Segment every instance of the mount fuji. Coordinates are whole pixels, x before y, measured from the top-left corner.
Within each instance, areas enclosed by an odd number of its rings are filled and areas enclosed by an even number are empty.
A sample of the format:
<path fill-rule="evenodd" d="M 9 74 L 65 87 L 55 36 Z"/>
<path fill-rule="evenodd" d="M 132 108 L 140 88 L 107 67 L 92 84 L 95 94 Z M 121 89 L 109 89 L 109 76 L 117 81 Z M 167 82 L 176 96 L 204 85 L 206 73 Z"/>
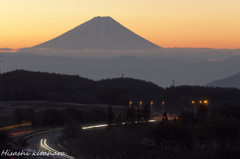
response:
<path fill-rule="evenodd" d="M 145 49 L 157 49 L 162 48 L 157 45 L 145 39 L 131 31 L 110 17 L 94 17 L 94 18 L 84 23 L 65 33 L 53 39 L 35 46 L 31 48 L 46 48 L 64 50 L 81 50 L 88 49 L 109 50 L 122 50 Z"/>

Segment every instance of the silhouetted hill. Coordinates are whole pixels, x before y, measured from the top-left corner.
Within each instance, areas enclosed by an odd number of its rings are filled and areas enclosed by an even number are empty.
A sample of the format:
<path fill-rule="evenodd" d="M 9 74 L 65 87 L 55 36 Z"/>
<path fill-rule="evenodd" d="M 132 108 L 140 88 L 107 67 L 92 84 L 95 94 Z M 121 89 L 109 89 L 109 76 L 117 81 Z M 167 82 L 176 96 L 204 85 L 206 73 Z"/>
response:
<path fill-rule="evenodd" d="M 239 99 L 240 90 L 235 88 L 226 88 L 214 87 L 194 86 L 188 86 L 184 86 L 170 87 L 165 89 L 164 91 L 164 95 L 163 99 L 170 105 L 174 105 L 175 107 L 180 106 L 188 106 L 192 108 L 193 108 L 192 100 L 193 102 L 194 100 L 198 107 L 200 101 L 204 101 L 207 100 L 210 105 L 216 105 L 225 103 L 237 105 L 240 103 L 240 97 Z"/>
<path fill-rule="evenodd" d="M 197 102 L 205 100 L 212 101 L 221 101 L 225 102 L 230 101 L 236 101 L 240 102 L 239 93 L 240 95 L 240 90 L 235 88 L 227 88 L 213 87 L 193 86 L 179 86 L 175 87 L 170 87 L 165 89 L 164 92 L 164 99 L 169 101 L 174 99 L 176 100 L 178 99 L 184 101 L 188 100 L 190 104 L 192 100 L 198 101 Z"/>
<path fill-rule="evenodd" d="M 104 101 L 109 101 L 111 104 L 113 101 L 117 101 L 117 103 L 123 103 L 120 101 L 131 101 L 138 104 L 139 102 L 140 101 L 145 102 L 143 103 L 156 100 L 154 101 L 159 101 L 159 99 L 163 94 L 164 89 L 151 82 L 147 82 L 142 80 L 129 78 L 113 78 L 115 79 L 111 79 L 101 80 L 97 82 L 103 87 L 102 91 L 104 92 L 108 92 L 108 94 L 104 93 L 101 94 L 101 99 L 104 99 Z"/>
<path fill-rule="evenodd" d="M 0 83 L 2 96 L 2 100 L 41 100 L 64 101 L 73 101 L 77 102 L 83 100 L 84 100 L 83 96 L 87 96 L 93 91 L 95 82 L 91 80 L 74 75 L 64 75 L 52 73 L 35 72 L 22 70 L 15 70 L 17 71 L 8 72 L 1 75 L 0 79 Z"/>
<path fill-rule="evenodd" d="M 125 104 L 131 100 L 157 100 L 153 94 L 162 94 L 164 89 L 150 82 L 146 82 L 142 80 L 137 80 L 129 78 L 119 79 L 110 79 L 99 81 L 95 81 L 84 78 L 77 75 L 66 75 L 51 73 L 36 72 L 21 70 L 17 70 L 5 73 L 0 76 L 1 100 L 45 100 L 61 102 L 93 103 L 121 104 Z"/>
<path fill-rule="evenodd" d="M 95 81 L 75 75 L 67 75 L 52 73 L 35 72 L 22 70 L 16 70 L 14 71 L 5 73 L 0 76 L 0 99 L 4 101 L 15 100 L 43 100 L 59 102 L 92 103 L 91 104 L 97 103 L 121 105 L 129 105 L 130 100 L 137 107 L 139 106 L 139 102 L 147 103 L 154 102 L 153 109 L 160 111 L 162 102 L 165 101 L 165 110 L 178 113 L 176 111 L 183 107 L 193 108 L 192 101 L 193 99 L 199 106 L 199 101 L 208 100 L 209 106 L 221 104 L 225 103 L 230 104 L 239 104 L 240 100 L 239 96 L 240 90 L 235 88 L 206 87 L 202 86 L 183 86 L 171 87 L 164 89 L 153 83 L 142 80 L 129 78 L 120 78 L 106 79 L 98 81 Z"/>

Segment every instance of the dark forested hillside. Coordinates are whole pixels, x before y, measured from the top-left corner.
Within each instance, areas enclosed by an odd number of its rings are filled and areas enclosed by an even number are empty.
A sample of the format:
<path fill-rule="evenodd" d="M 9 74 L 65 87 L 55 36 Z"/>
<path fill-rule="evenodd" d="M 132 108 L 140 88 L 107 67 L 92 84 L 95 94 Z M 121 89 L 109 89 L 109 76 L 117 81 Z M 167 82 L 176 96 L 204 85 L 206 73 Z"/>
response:
<path fill-rule="evenodd" d="M 0 100 L 6 101 L 17 100 L 43 100 L 59 102 L 91 103 L 98 103 L 122 105 L 127 105 L 131 100 L 134 105 L 139 105 L 139 101 L 146 103 L 152 101 L 154 102 L 154 107 L 160 107 L 162 102 L 165 101 L 165 110 L 179 108 L 185 106 L 192 106 L 190 101 L 194 100 L 197 104 L 200 100 L 208 100 L 210 104 L 221 104 L 225 103 L 232 104 L 240 104 L 240 90 L 235 88 L 227 88 L 195 86 L 183 86 L 171 87 L 164 89 L 152 83 L 143 80 L 128 78 L 118 78 L 95 81 L 75 75 L 65 75 L 52 73 L 34 72 L 22 70 L 16 70 L 14 71 L 5 73 L 0 75 Z"/>
<path fill-rule="evenodd" d="M 183 107 L 189 107 L 193 108 L 192 100 L 193 101 L 194 101 L 197 106 L 200 104 L 200 101 L 205 102 L 203 101 L 208 101 L 208 106 L 214 106 L 225 103 L 225 104 L 238 105 L 240 104 L 240 89 L 232 88 L 211 87 L 197 86 L 188 86 L 184 85 L 186 86 L 169 87 L 164 90 L 164 94 L 163 98 L 165 102 L 166 100 L 169 106 L 170 105 L 175 108 Z"/>
<path fill-rule="evenodd" d="M 66 75 L 51 73 L 36 72 L 21 70 L 17 70 L 5 73 L 0 76 L 0 100 L 45 100 L 61 102 L 93 103 L 121 104 L 125 104 L 131 100 L 156 100 L 159 95 L 162 95 L 164 89 L 150 82 L 146 82 L 142 80 L 137 80 L 129 78 L 110 79 L 95 82 L 97 81 L 90 80 L 86 78 L 83 78 L 77 75 Z"/>
<path fill-rule="evenodd" d="M 116 104 L 124 104 L 123 100 L 124 101 L 131 101 L 134 103 L 139 103 L 139 101 L 145 102 L 154 101 L 154 100 L 158 103 L 160 103 L 160 99 L 163 95 L 163 93 L 164 89 L 151 82 L 147 82 L 142 80 L 129 78 L 113 78 L 115 79 L 110 79 L 102 80 L 97 82 L 102 88 L 102 93 L 100 93 L 100 98 L 104 100 L 104 101 L 108 103 L 112 103 L 116 100 Z"/>
<path fill-rule="evenodd" d="M 95 82 L 91 80 L 77 76 L 64 75 L 52 73 L 34 72 L 22 70 L 17 70 L 15 71 L 9 72 L 2 74 L 0 78 L 1 96 L 1 100 L 40 100 L 63 101 L 69 101 L 80 102 L 86 100 L 82 96 L 86 97 L 90 96 L 91 92 L 93 91 Z M 79 94 L 79 97 L 75 96 Z"/>

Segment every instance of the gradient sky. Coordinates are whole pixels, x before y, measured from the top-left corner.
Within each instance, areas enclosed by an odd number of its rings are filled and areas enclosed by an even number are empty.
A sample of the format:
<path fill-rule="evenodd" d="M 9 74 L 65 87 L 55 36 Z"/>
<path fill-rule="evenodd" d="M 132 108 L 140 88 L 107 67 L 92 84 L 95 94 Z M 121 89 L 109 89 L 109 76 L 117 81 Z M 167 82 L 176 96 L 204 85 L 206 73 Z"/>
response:
<path fill-rule="evenodd" d="M 25 47 L 30 47 L 51 39 L 91 19 L 96 16 L 110 16 L 126 27 L 139 35 L 156 44 L 163 47 L 191 47 L 198 48 L 202 47 L 207 48 L 230 48 L 228 49 L 240 48 L 240 0 L 147 0 L 83 0 L 0 0 L 0 48 L 7 47 L 15 49 Z"/>

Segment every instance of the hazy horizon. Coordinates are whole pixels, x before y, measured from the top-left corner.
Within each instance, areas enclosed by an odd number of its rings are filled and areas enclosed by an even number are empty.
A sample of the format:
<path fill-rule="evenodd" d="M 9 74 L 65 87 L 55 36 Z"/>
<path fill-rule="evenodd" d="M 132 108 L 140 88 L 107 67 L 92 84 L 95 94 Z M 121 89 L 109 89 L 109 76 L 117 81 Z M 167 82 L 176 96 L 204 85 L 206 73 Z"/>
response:
<path fill-rule="evenodd" d="M 79 76 L 89 78 L 95 80 L 120 77 L 124 74 L 128 77 L 150 81 L 162 87 L 167 87 L 171 86 L 173 78 L 176 82 L 176 85 L 203 85 L 235 74 L 239 72 L 240 62 L 240 56 L 236 56 L 230 57 L 222 61 L 210 62 L 212 61 L 194 61 L 190 62 L 171 59 L 159 59 L 155 58 L 147 59 L 139 58 L 135 56 L 126 56 L 126 55 L 114 58 L 103 59 L 99 58 L 75 58 L 59 56 L 52 56 L 40 55 L 29 53 L 25 53 L 5 53 L 4 57 L 5 62 L 0 64 L 2 72 L 11 71 L 17 69 L 23 69 L 32 71 L 53 72 L 57 73 L 74 75 L 78 74 Z"/>

